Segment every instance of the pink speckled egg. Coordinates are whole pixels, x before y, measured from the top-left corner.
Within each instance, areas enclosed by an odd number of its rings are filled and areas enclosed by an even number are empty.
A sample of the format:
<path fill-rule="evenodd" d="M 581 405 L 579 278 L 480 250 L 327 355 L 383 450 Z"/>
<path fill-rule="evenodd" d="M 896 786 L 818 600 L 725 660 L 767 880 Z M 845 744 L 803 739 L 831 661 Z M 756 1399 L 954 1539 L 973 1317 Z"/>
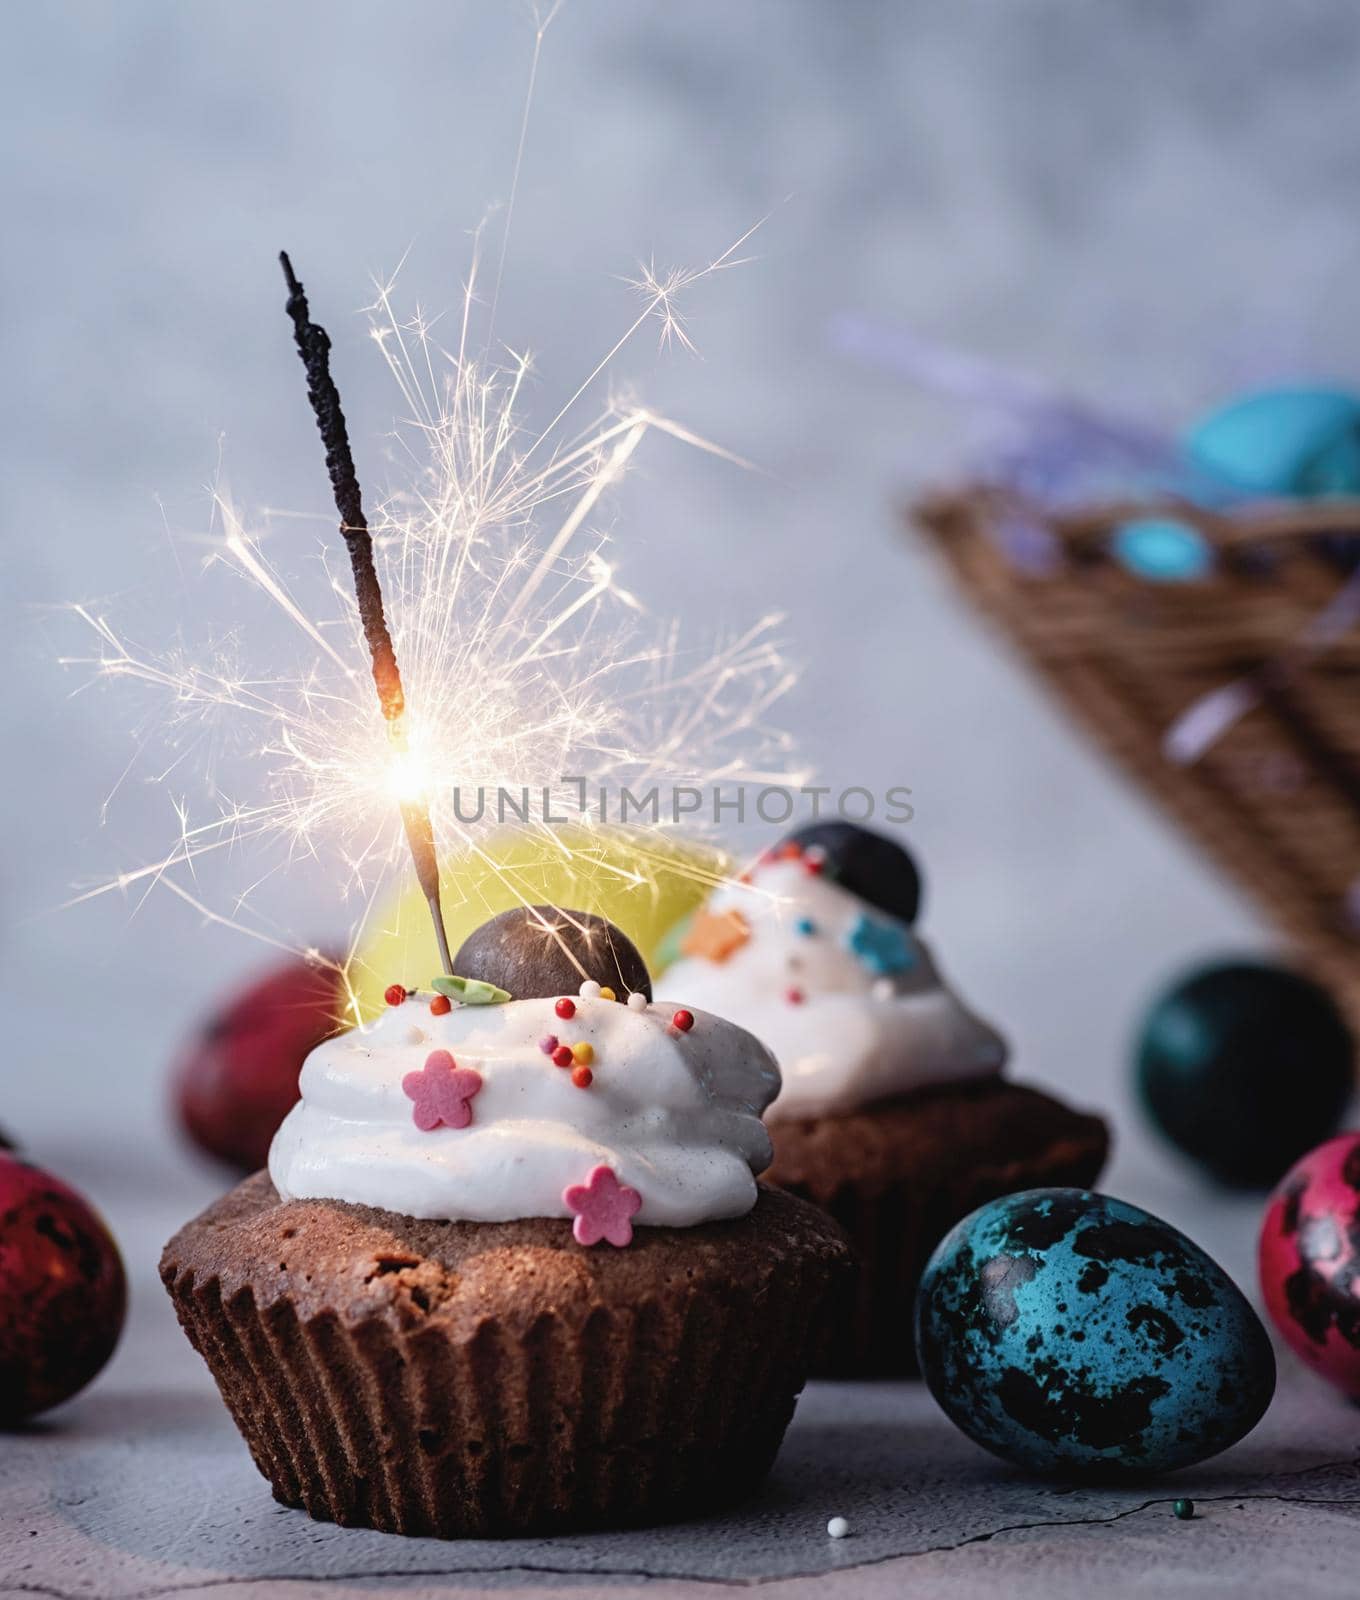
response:
<path fill-rule="evenodd" d="M 1264 1299 L 1272 1319 L 1294 1352 L 1313 1369 L 1352 1398 L 1360 1399 L 1360 1133 L 1349 1133 L 1324 1142 L 1299 1160 L 1285 1176 L 1269 1201 L 1260 1236 L 1259 1267 Z"/>
<path fill-rule="evenodd" d="M 87 1384 L 107 1362 L 120 1336 L 125 1312 L 126 1282 L 119 1250 L 104 1222 L 77 1192 L 49 1174 L 12 1156 L 0 1154 L 0 1426 L 11 1425 L 62 1402 Z"/>

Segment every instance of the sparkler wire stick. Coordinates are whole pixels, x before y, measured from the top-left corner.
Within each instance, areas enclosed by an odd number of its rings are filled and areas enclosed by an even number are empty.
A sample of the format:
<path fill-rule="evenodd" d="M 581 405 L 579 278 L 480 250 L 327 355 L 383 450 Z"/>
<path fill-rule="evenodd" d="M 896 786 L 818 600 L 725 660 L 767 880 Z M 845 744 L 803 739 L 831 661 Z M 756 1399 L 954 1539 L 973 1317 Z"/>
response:
<path fill-rule="evenodd" d="M 330 341 L 325 329 L 311 320 L 306 295 L 286 252 L 279 254 L 289 293 L 286 309 L 294 325 L 295 341 L 306 372 L 308 394 L 326 454 L 326 462 L 350 560 L 361 626 L 370 652 L 373 678 L 392 742 L 397 749 L 405 749 L 403 684 L 385 615 L 382 592 L 339 393 L 330 373 Z M 441 906 L 438 861 L 429 806 L 413 799 L 401 802 L 402 819 L 420 887 L 430 909 L 443 971 L 451 974 L 453 970 Z"/>

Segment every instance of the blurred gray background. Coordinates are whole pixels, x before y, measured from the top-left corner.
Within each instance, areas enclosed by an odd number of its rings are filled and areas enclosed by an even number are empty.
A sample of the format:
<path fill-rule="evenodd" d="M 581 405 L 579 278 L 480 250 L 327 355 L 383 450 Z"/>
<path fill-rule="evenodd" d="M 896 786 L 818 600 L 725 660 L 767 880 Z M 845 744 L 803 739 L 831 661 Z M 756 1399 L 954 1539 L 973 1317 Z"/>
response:
<path fill-rule="evenodd" d="M 633 313 L 625 276 L 640 258 L 694 266 L 770 211 L 751 264 L 698 287 L 687 301 L 700 358 L 633 345 L 618 368 L 652 403 L 768 470 L 747 474 L 663 442 L 651 444 L 617 507 L 617 551 L 628 586 L 701 633 L 779 608 L 803 679 L 783 711 L 807 758 L 836 782 L 911 785 L 918 812 L 907 833 L 929 873 L 928 931 L 965 992 L 1013 1036 L 1018 1073 L 1114 1111 L 1121 1145 L 1108 1186 L 1192 1223 L 1207 1203 L 1191 1178 L 1146 1142 L 1124 1090 L 1128 1037 L 1148 994 L 1190 959 L 1270 942 L 1255 915 L 1065 723 L 900 528 L 902 495 L 961 470 L 971 433 L 965 416 L 835 352 L 827 324 L 846 309 L 893 320 L 1169 426 L 1249 377 L 1360 372 L 1359 13 L 1351 4 L 1236 0 L 1097 6 L 1077 0 L 685 0 L 570 0 L 545 40 L 497 325 L 538 359 L 529 419 L 543 420 Z M 165 788 L 131 780 L 103 824 L 99 807 L 133 754 L 127 702 L 55 662 L 86 645 L 59 607 L 95 599 L 148 640 L 167 639 L 181 616 L 210 631 L 238 621 L 239 589 L 221 576 L 200 582 L 194 543 L 218 460 L 243 504 L 330 511 L 282 306 L 275 251 L 291 248 L 333 338 L 361 461 L 392 422 L 398 401 L 355 312 L 411 245 L 401 292 L 435 309 L 455 304 L 473 226 L 508 192 L 534 31 L 518 3 L 49 3 L 9 14 L 0 77 L 5 146 L 3 466 L 3 974 L 10 1041 L 0 1079 L 0 1122 L 105 1204 L 147 1274 L 154 1233 L 222 1182 L 175 1147 L 163 1111 L 165 1064 L 195 1014 L 263 954 L 169 898 L 57 912 L 72 888 L 134 859 L 170 826 Z M 296 906 L 324 935 L 326 908 Z"/>

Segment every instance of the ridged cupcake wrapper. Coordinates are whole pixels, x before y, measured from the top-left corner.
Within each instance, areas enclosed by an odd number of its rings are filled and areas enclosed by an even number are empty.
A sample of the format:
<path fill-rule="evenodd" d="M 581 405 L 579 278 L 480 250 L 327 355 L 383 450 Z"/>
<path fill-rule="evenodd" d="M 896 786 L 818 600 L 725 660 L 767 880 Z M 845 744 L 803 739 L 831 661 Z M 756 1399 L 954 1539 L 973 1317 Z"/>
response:
<path fill-rule="evenodd" d="M 821 1207 L 832 1216 L 848 1236 L 858 1261 L 854 1288 L 840 1307 L 823 1360 L 812 1367 L 815 1374 L 836 1377 L 909 1376 L 918 1372 L 912 1327 L 917 1287 L 931 1252 L 953 1225 L 981 1205 L 1003 1195 L 1038 1186 L 1091 1186 L 1105 1164 L 1106 1148 L 1074 1144 L 1058 1152 L 1049 1151 L 1033 1160 L 959 1171 L 946 1182 L 933 1177 L 926 1185 L 907 1179 L 885 1188 L 861 1186 L 850 1180 L 827 1195 L 795 1182 L 782 1184 L 786 1191 Z"/>
<path fill-rule="evenodd" d="M 197 1283 L 191 1270 L 168 1269 L 165 1280 L 188 1336 L 207 1362 L 255 1461 L 279 1500 L 322 1520 L 435 1537 L 512 1535 L 666 1520 L 731 1503 L 755 1489 L 773 1461 L 808 1369 L 824 1341 L 832 1271 L 826 1260 L 810 1259 L 754 1284 L 703 1289 L 671 1303 L 596 1310 L 578 1327 L 545 1313 L 519 1334 L 490 1317 L 469 1337 L 455 1340 L 433 1315 L 406 1329 L 378 1316 L 348 1326 L 333 1312 L 302 1319 L 286 1298 L 262 1306 L 248 1287 L 224 1298 L 217 1278 Z"/>

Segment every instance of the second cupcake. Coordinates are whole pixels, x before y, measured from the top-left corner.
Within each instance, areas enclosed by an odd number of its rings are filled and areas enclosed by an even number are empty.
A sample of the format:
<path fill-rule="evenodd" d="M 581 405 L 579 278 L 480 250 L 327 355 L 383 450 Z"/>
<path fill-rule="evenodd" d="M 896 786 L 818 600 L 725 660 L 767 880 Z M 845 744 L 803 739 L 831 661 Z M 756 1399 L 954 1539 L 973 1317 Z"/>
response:
<path fill-rule="evenodd" d="M 920 881 L 909 855 L 891 840 L 847 822 L 827 822 L 802 828 L 761 859 L 743 881 L 719 888 L 683 933 L 681 957 L 658 982 L 665 996 L 717 1013 L 758 1035 L 779 1058 L 784 1087 L 766 1114 L 775 1150 L 768 1180 L 826 1209 L 845 1227 L 860 1259 L 858 1283 L 832 1349 L 827 1370 L 846 1375 L 913 1371 L 912 1315 L 916 1287 L 931 1250 L 954 1223 L 990 1198 L 1039 1185 L 1093 1185 L 1109 1151 L 1105 1123 L 1001 1076 L 1007 1051 L 1000 1034 L 972 1013 L 943 982 L 927 948 L 911 929 L 919 907 Z"/>

